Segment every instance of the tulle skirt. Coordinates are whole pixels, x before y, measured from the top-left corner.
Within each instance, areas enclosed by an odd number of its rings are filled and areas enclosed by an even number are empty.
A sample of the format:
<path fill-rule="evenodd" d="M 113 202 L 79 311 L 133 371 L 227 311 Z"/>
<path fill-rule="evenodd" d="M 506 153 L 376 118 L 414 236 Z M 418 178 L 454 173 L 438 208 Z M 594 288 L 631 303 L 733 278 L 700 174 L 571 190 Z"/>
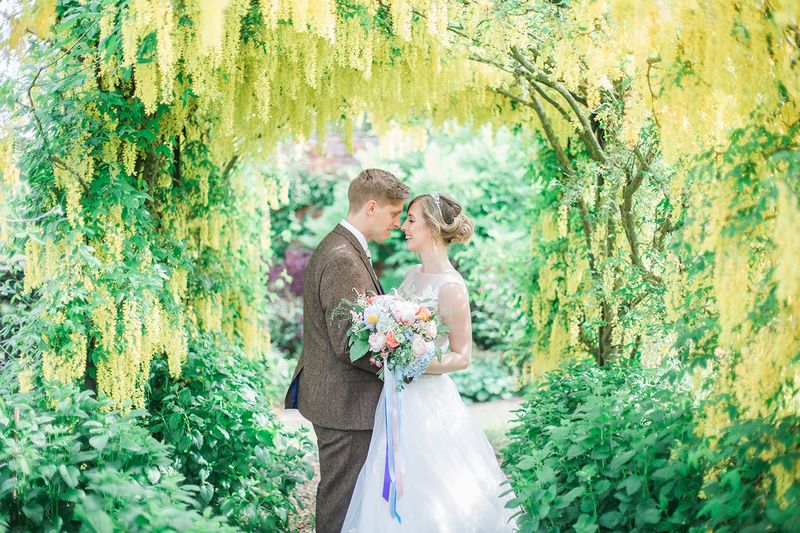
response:
<path fill-rule="evenodd" d="M 514 497 L 496 459 L 494 451 L 482 430 L 472 418 L 452 379 L 446 375 L 424 375 L 405 387 L 401 399 L 400 442 L 404 472 L 402 476 L 402 494 L 397 500 L 396 508 L 402 523 L 391 516 L 389 503 L 383 498 L 386 448 L 385 388 L 377 407 L 373 434 L 367 459 L 360 472 L 342 529 L 346 533 L 404 532 L 425 533 L 488 533 L 511 532 L 517 528 L 513 516 L 518 510 L 505 508 L 506 502 Z"/>

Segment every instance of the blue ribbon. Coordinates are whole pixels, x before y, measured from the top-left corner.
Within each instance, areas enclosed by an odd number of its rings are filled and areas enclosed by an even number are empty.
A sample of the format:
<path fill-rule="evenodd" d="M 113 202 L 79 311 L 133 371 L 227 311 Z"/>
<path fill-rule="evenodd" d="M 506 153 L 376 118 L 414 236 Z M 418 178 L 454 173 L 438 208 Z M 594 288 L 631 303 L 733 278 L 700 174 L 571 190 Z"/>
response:
<path fill-rule="evenodd" d="M 397 499 L 403 495 L 398 493 L 398 466 L 401 474 L 404 469 L 400 453 L 401 418 L 402 394 L 397 392 L 393 373 L 387 369 L 384 373 L 385 380 L 384 385 L 385 390 L 384 403 L 385 430 L 386 434 L 384 477 L 382 496 L 389 504 L 390 515 L 402 525 L 402 520 L 397 510 Z M 397 422 L 397 434 L 395 435 L 394 421 L 396 416 Z M 401 464 L 397 465 L 396 457 Z M 395 447 L 395 437 L 397 441 L 397 447 Z"/>

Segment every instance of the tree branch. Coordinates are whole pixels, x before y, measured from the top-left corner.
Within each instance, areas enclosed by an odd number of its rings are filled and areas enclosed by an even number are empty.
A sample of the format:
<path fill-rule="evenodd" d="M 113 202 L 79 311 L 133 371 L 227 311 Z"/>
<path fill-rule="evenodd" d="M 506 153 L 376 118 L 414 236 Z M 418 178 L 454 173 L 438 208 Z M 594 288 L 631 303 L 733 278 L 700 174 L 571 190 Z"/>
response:
<path fill-rule="evenodd" d="M 651 98 L 651 111 L 656 125 L 660 130 L 660 125 L 654 104 L 655 104 L 656 97 L 652 88 L 650 75 L 651 69 L 654 63 L 659 60 L 648 60 L 647 63 L 646 79 Z"/>
<path fill-rule="evenodd" d="M 558 140 L 551 123 L 543 108 L 541 103 L 535 94 L 530 94 L 531 100 L 529 101 L 522 98 L 502 89 L 495 89 L 497 92 L 534 109 L 541 123 L 548 141 L 555 152 L 563 173 L 568 178 L 574 176 L 574 172 L 566 152 Z M 582 227 L 586 243 L 591 272 L 595 276 L 595 259 L 591 247 L 591 237 L 593 230 L 588 208 L 582 198 L 578 198 L 576 202 L 579 208 Z"/>
<path fill-rule="evenodd" d="M 81 175 L 62 160 L 56 156 L 51 155 L 46 159 L 49 161 L 72 174 L 78 181 L 85 193 L 89 193 L 89 189 L 87 184 Z"/>
<path fill-rule="evenodd" d="M 70 167 L 61 159 L 52 152 L 42 124 L 38 114 L 36 106 L 32 96 L 32 91 L 43 71 L 52 66 L 64 57 L 72 52 L 75 47 L 89 31 L 96 22 L 91 24 L 75 42 L 67 49 L 62 49 L 62 53 L 49 63 L 39 68 L 27 88 L 27 94 L 30 106 L 30 112 L 33 117 L 35 124 L 44 145 L 45 150 L 48 154 L 47 160 L 72 174 L 79 182 L 85 193 L 89 193 L 89 188 L 82 176 L 76 171 Z"/>
<path fill-rule="evenodd" d="M 592 251 L 591 240 L 593 229 L 588 209 L 583 199 L 584 198 L 578 198 L 576 202 L 579 208 L 580 217 L 582 226 L 590 269 L 592 276 L 596 278 L 598 274 L 596 270 L 596 264 L 594 255 Z"/>
<path fill-rule="evenodd" d="M 585 133 L 585 142 L 593 158 L 601 162 L 606 162 L 606 157 L 595 135 L 590 122 L 579 105 L 573 94 L 562 84 L 557 81 L 548 78 L 527 59 L 517 46 L 512 46 L 511 51 L 512 57 L 525 68 L 533 80 L 541 82 L 553 88 L 562 95 L 568 103 L 577 117 Z"/>
<path fill-rule="evenodd" d="M 555 131 L 549 118 L 545 112 L 541 103 L 535 94 L 530 94 L 530 107 L 534 109 L 538 117 L 550 144 L 556 153 L 557 158 L 562 168 L 563 173 L 570 178 L 574 175 L 574 170 L 564 149 L 561 145 L 555 133 Z"/>
<path fill-rule="evenodd" d="M 651 245 L 656 251 L 663 252 L 664 248 L 664 242 L 666 237 L 668 233 L 669 233 L 676 228 L 670 222 L 668 215 L 665 220 L 660 224 L 654 233 Z"/>
<path fill-rule="evenodd" d="M 232 157 L 228 162 L 221 173 L 221 177 L 224 181 L 228 179 L 229 175 L 240 158 L 238 154 Z"/>
<path fill-rule="evenodd" d="M 630 255 L 632 265 L 639 269 L 645 279 L 654 284 L 659 285 L 663 284 L 662 278 L 651 272 L 645 267 L 641 259 L 638 240 L 636 233 L 635 223 L 633 219 L 633 196 L 640 187 L 644 179 L 644 169 L 640 167 L 634 171 L 634 175 L 623 189 L 623 202 L 619 207 L 620 215 L 628 242 L 631 250 Z M 642 159 L 643 167 L 647 163 Z"/>
<path fill-rule="evenodd" d="M 490 65 L 510 74 L 515 75 L 514 71 L 510 69 L 506 66 L 496 61 L 480 56 L 476 54 L 471 54 L 469 57 L 470 60 Z"/>
<path fill-rule="evenodd" d="M 529 81 L 538 94 L 546 101 L 550 104 L 561 114 L 563 118 L 569 122 L 571 121 L 570 115 L 557 102 L 544 92 L 544 90 L 540 88 L 538 84 Z"/>
<path fill-rule="evenodd" d="M 619 207 L 620 215 L 627 239 L 629 243 L 631 251 L 631 263 L 638 267 L 643 268 L 642 265 L 633 217 L 633 196 L 642 184 L 644 176 L 644 173 L 641 168 L 634 171 L 635 174 L 623 188 L 623 201 Z"/>

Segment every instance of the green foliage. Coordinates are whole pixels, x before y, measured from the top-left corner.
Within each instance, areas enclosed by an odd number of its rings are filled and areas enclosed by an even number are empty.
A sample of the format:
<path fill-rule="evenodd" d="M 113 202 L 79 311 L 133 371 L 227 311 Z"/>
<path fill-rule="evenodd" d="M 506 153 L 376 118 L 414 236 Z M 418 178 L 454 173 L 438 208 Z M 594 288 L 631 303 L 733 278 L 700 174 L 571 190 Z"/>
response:
<path fill-rule="evenodd" d="M 17 317 L 21 314 L 25 313 L 30 304 L 27 298 L 22 294 L 23 280 L 23 255 L 14 253 L 6 248 L 7 255 L 0 255 L 0 365 L 14 350 L 6 347 L 11 341 L 17 328 Z"/>
<path fill-rule="evenodd" d="M 303 320 L 302 297 L 287 292 L 274 298 L 270 306 L 270 310 L 273 316 L 271 323 L 271 341 L 273 348 L 277 348 L 284 357 L 295 361 L 302 351 L 303 331 Z"/>
<path fill-rule="evenodd" d="M 3 368 L 0 382 L 0 523 L 5 523 L 14 531 L 86 531 L 98 533 L 116 531 L 236 531 L 221 519 L 201 510 L 196 486 L 186 484 L 183 476 L 173 468 L 172 448 L 154 439 L 142 423 L 145 413 L 136 410 L 124 415 L 108 410 L 109 402 L 98 401 L 90 391 L 80 391 L 70 384 L 55 388 L 47 395 L 36 390 L 26 394 L 14 392 L 18 368 L 15 361 Z"/>
<path fill-rule="evenodd" d="M 284 257 L 286 249 L 299 244 L 302 236 L 308 234 L 306 227 L 310 220 L 317 218 L 323 210 L 333 203 L 334 188 L 337 183 L 346 179 L 342 176 L 326 174 L 312 173 L 301 165 L 287 164 L 285 168 L 266 168 L 265 171 L 278 179 L 288 179 L 287 175 L 292 177 L 288 181 L 288 201 L 272 214 L 271 219 L 272 249 L 275 257 L 279 258 Z"/>
<path fill-rule="evenodd" d="M 517 424 L 510 432 L 511 443 L 505 451 L 505 464 L 518 499 L 527 514 L 521 517 L 521 531 L 547 531 L 574 530 L 578 532 L 609 531 L 666 531 L 685 530 L 693 522 L 703 475 L 697 464 L 673 455 L 682 442 L 693 440 L 692 404 L 686 387 L 671 381 L 663 371 L 645 369 L 634 363 L 598 368 L 591 361 L 583 360 L 547 374 L 546 381 L 532 393 L 517 415 Z"/>
<path fill-rule="evenodd" d="M 703 489 L 703 499 L 699 502 L 697 515 L 702 521 L 704 531 L 712 530 L 719 533 L 771 531 L 800 531 L 800 484 L 796 483 L 790 470 L 796 462 L 798 454 L 790 448 L 800 430 L 800 419 L 796 417 L 786 417 L 777 422 L 759 419 L 736 422 L 722 431 L 719 440 L 702 442 L 695 447 L 684 446 L 681 456 L 704 465 L 709 474 Z M 776 450 L 775 441 L 786 444 Z M 782 469 L 783 475 L 775 475 L 776 468 Z"/>
<path fill-rule="evenodd" d="M 465 371 L 456 372 L 451 375 L 458 388 L 462 398 L 467 402 L 484 402 L 499 399 L 508 399 L 513 396 L 515 389 L 515 382 L 510 370 L 504 363 L 497 352 L 479 353 L 474 353 L 469 367 Z"/>
<path fill-rule="evenodd" d="M 211 505 L 243 529 L 262 531 L 284 531 L 287 527 L 287 516 L 296 509 L 292 495 L 297 485 L 313 476 L 311 466 L 303 459 L 313 449 L 306 435 L 286 433 L 274 419 L 267 393 L 269 370 L 263 361 L 250 359 L 237 347 L 217 336 L 203 335 L 191 344 L 189 359 L 179 381 L 170 381 L 164 362 L 155 363 L 151 386 L 152 429 L 155 435 L 174 445 L 177 469 L 191 482 L 200 487 L 198 496 L 203 505 Z"/>
<path fill-rule="evenodd" d="M 683 373 L 643 368 L 637 363 L 619 363 L 599 369 L 589 361 L 573 362 L 551 373 L 524 403 L 509 434 L 504 463 L 517 496 L 526 513 L 521 519 L 521 531 L 662 531 L 719 532 L 796 531 L 800 524 L 800 488 L 786 469 L 783 476 L 775 476 L 776 467 L 791 468 L 797 456 L 790 446 L 800 428 L 800 420 L 789 416 L 776 423 L 761 419 L 740 421 L 720 430 L 712 440 L 698 436 L 695 417 L 713 398 L 696 404 L 678 378 Z M 776 440 L 787 445 L 776 450 L 774 444 Z"/>
<path fill-rule="evenodd" d="M 775 226 L 779 183 L 787 188 L 787 196 L 800 197 L 800 150 L 796 149 L 796 139 L 800 134 L 800 123 L 795 123 L 787 132 L 776 132 L 759 125 L 733 131 L 723 155 L 711 150 L 697 156 L 689 166 L 686 188 L 705 192 L 690 196 L 691 208 L 681 212 L 675 239 L 670 243 L 671 250 L 682 258 L 687 286 L 683 292 L 682 312 L 671 325 L 677 334 L 676 346 L 681 356 L 703 364 L 709 362 L 717 346 L 726 347 L 732 344 L 730 334 L 720 342 L 720 335 L 725 328 L 729 331 L 745 326 L 755 331 L 774 322 L 787 309 L 778 289 L 781 284 L 791 285 L 789 278 L 795 274 L 776 253 L 785 239 Z M 748 314 L 740 317 L 730 312 L 724 302 L 718 302 L 718 295 L 727 292 L 724 284 L 729 276 L 714 280 L 714 273 L 724 272 L 720 266 L 728 249 L 738 244 L 742 247 L 737 251 L 747 255 L 741 262 L 742 270 L 758 272 L 748 279 L 748 289 L 741 294 L 748 307 Z M 731 190 L 730 198 L 709 193 L 721 190 Z M 712 220 L 724 215 L 723 221 L 712 224 Z M 698 232 L 707 242 L 698 242 Z"/>

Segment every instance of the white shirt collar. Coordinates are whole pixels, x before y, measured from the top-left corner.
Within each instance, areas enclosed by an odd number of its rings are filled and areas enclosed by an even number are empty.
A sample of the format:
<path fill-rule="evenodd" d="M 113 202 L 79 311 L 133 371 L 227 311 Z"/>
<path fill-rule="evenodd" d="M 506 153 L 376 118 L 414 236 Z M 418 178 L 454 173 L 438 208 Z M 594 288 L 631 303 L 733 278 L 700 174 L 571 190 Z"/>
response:
<path fill-rule="evenodd" d="M 366 240 L 362 233 L 355 227 L 344 219 L 339 223 L 352 233 L 357 239 L 366 253 L 368 257 L 371 255 L 369 251 L 368 245 Z"/>

